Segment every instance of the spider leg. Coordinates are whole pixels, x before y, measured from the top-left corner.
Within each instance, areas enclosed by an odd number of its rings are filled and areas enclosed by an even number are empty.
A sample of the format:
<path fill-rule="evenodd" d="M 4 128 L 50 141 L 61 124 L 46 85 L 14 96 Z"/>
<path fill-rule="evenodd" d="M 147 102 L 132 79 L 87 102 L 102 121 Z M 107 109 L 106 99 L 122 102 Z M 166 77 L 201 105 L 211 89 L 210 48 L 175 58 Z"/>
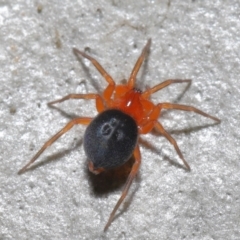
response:
<path fill-rule="evenodd" d="M 150 132 L 153 128 L 155 125 L 156 120 L 147 120 L 143 122 L 142 122 L 140 126 L 139 127 L 139 133 L 142 134 L 146 134 Z"/>
<path fill-rule="evenodd" d="M 96 59 L 88 55 L 82 51 L 79 50 L 75 48 L 73 48 L 73 51 L 75 55 L 79 54 L 91 61 L 92 63 L 96 68 L 109 84 L 115 84 L 114 80 L 112 78 L 99 63 Z"/>
<path fill-rule="evenodd" d="M 161 108 L 162 107 L 158 105 L 154 107 L 152 111 L 151 111 L 147 117 L 148 118 L 143 119 L 139 124 L 139 130 L 140 134 L 145 134 L 150 132 L 154 127 L 160 114 Z"/>
<path fill-rule="evenodd" d="M 191 82 L 191 80 L 189 79 L 183 79 L 185 80 L 179 79 L 170 79 L 168 80 L 167 80 L 147 90 L 142 93 L 142 97 L 146 98 L 146 99 L 150 97 L 150 95 L 170 85 L 174 83 L 180 83 L 187 82 Z"/>
<path fill-rule="evenodd" d="M 53 101 L 49 102 L 48 105 L 50 106 L 56 103 L 58 103 L 71 99 L 95 99 L 96 101 L 96 107 L 98 112 L 102 112 L 105 109 L 104 102 L 100 95 L 98 94 L 70 94 L 60 99 Z"/>
<path fill-rule="evenodd" d="M 176 151 L 183 162 L 187 169 L 188 170 L 190 171 L 190 167 L 189 165 L 184 158 L 179 148 L 177 143 L 173 137 L 169 134 L 159 122 L 156 122 L 155 124 L 155 128 L 173 145 Z"/>
<path fill-rule="evenodd" d="M 135 149 L 133 154 L 135 159 L 135 161 L 134 163 L 131 171 L 126 182 L 120 198 L 114 208 L 110 215 L 110 216 L 106 225 L 105 226 L 104 231 L 106 231 L 110 225 L 113 220 L 114 217 L 117 210 L 125 198 L 131 185 L 133 181 L 133 180 L 138 172 L 140 166 L 141 160 L 141 156 L 139 146 L 137 145 Z"/>
<path fill-rule="evenodd" d="M 164 109 L 174 109 L 186 111 L 191 111 L 206 117 L 209 118 L 210 118 L 219 123 L 221 122 L 221 120 L 202 111 L 194 107 L 190 106 L 183 105 L 170 103 L 161 103 L 157 105 L 161 106 Z"/>
<path fill-rule="evenodd" d="M 38 157 L 42 154 L 44 150 L 50 146 L 60 137 L 68 131 L 75 125 L 78 124 L 82 124 L 86 125 L 89 124 L 92 119 L 93 118 L 88 118 L 84 117 L 86 118 L 77 118 L 72 120 L 63 128 L 56 134 L 47 141 L 42 147 L 35 155 L 23 168 L 18 171 L 18 174 L 21 174 L 26 171 L 26 170 L 31 164 L 35 162 Z"/>
<path fill-rule="evenodd" d="M 151 43 L 151 39 L 150 38 L 147 42 L 147 43 L 143 49 L 141 54 L 138 59 L 132 71 L 128 81 L 128 86 L 131 88 L 133 88 L 135 84 L 136 78 L 136 76 L 142 64 L 144 59 L 146 56 L 146 55 Z"/>
<path fill-rule="evenodd" d="M 82 51 L 79 50 L 75 48 L 73 48 L 73 51 L 75 55 L 77 55 L 79 54 L 85 58 L 86 58 L 92 62 L 92 63 L 96 68 L 99 72 L 105 79 L 108 83 L 109 84 L 107 88 L 105 90 L 103 94 L 104 98 L 104 99 L 108 100 L 110 99 L 115 87 L 115 83 L 113 79 L 112 78 L 100 64 L 96 59 L 88 55 Z"/>

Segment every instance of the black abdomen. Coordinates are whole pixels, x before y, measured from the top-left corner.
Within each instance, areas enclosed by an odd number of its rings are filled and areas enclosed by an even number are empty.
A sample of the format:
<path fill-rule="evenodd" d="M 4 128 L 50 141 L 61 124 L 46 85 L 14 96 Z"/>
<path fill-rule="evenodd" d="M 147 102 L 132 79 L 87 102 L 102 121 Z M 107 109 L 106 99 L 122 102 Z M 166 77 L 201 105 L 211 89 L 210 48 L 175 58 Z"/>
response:
<path fill-rule="evenodd" d="M 114 109 L 110 109 L 103 112 L 97 115 L 88 126 L 85 132 L 84 137 L 84 147 L 86 154 L 90 161 L 92 161 L 94 168 L 100 168 L 109 169 L 117 167 L 125 163 L 131 156 L 136 145 L 138 136 L 138 130 L 137 125 L 133 118 L 119 110 Z"/>

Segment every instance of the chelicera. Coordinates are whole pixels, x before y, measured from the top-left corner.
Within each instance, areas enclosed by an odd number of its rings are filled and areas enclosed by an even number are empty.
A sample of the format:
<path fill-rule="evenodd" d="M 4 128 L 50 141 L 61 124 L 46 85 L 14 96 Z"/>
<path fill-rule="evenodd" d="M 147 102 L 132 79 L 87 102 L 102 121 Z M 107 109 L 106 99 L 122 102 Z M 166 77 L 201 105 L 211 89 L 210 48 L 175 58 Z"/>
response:
<path fill-rule="evenodd" d="M 167 102 L 155 104 L 150 100 L 150 96 L 154 93 L 172 84 L 179 83 L 188 83 L 192 80 L 170 79 L 144 91 L 135 88 L 136 77 L 150 46 L 151 39 L 149 39 L 135 65 L 126 84 L 117 85 L 113 79 L 95 59 L 83 52 L 75 48 L 73 50 L 74 53 L 90 60 L 106 81 L 108 85 L 101 95 L 96 93 L 80 94 L 70 94 L 58 100 L 50 102 L 49 105 L 59 103 L 69 99 L 94 99 L 96 103 L 96 107 L 98 114 L 95 118 L 87 117 L 80 117 L 72 120 L 56 134 L 48 140 L 36 154 L 18 173 L 21 174 L 41 155 L 43 151 L 51 145 L 60 137 L 68 131 L 74 126 L 78 124 L 88 125 L 84 135 L 84 147 L 88 160 L 88 166 L 90 171 L 95 174 L 123 165 L 133 154 L 134 158 L 134 162 L 122 192 L 121 196 L 112 211 L 105 227 L 104 232 L 112 222 L 117 210 L 125 198 L 132 183 L 139 169 L 141 161 L 141 156 L 138 141 L 139 135 L 149 133 L 154 128 L 168 140 L 174 147 L 178 155 L 183 162 L 188 171 L 190 167 L 184 158 L 175 140 L 164 128 L 158 120 L 162 109 L 174 109 L 186 111 L 191 111 L 213 120 L 219 123 L 219 119 L 191 106 L 169 103 Z"/>

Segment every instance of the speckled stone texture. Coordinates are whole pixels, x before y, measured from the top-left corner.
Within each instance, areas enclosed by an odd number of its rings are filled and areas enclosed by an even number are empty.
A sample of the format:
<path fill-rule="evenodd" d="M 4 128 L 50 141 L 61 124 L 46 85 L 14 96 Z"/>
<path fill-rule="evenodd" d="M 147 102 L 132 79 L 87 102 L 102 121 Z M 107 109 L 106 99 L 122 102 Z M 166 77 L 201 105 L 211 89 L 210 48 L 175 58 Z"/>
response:
<path fill-rule="evenodd" d="M 197 240 L 208 239 L 240 239 L 240 179 L 239 175 L 240 163 L 240 133 L 239 129 L 240 111 L 239 51 L 240 47 L 240 4 L 239 0 L 227 1 L 170 1 L 163 0 L 149 1 L 95 1 L 56 1 L 3 0 L 0 4 L 0 186 L 0 239 L 139 239 Z M 95 57 L 118 83 L 129 76 L 133 66 L 148 38 L 152 38 L 151 51 L 138 76 L 138 88 L 145 89 L 167 79 L 192 79 L 192 85 L 176 84 L 154 94 L 152 98 L 155 103 L 166 101 L 195 106 L 221 119 L 221 124 L 217 125 L 211 120 L 196 114 L 178 111 L 164 111 L 160 118 L 162 124 L 176 140 L 191 168 L 191 172 L 185 171 L 174 149 L 165 138 L 155 132 L 141 137 L 142 166 L 139 173 L 124 204 L 120 208 L 115 219 L 107 232 L 103 234 L 103 228 L 113 208 L 121 193 L 122 184 L 115 184 L 114 176 L 108 180 L 109 186 L 105 188 L 106 182 L 97 181 L 88 171 L 82 142 L 85 126 L 76 126 L 44 153 L 30 170 L 20 176 L 16 173 L 38 151 L 41 145 L 73 118 L 77 116 L 96 116 L 94 101 L 72 100 L 56 105 L 56 108 L 49 108 L 46 103 L 71 93 L 101 92 L 107 84 L 93 66 L 86 60 L 78 60 L 72 52 L 72 48 L 76 47 Z"/>

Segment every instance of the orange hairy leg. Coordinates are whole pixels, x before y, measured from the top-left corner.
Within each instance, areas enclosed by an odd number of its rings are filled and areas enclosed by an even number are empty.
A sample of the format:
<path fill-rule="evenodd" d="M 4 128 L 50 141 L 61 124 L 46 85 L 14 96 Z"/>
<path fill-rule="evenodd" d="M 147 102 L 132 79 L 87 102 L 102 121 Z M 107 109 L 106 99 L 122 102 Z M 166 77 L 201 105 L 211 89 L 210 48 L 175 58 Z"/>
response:
<path fill-rule="evenodd" d="M 48 140 L 36 154 L 23 168 L 18 171 L 18 174 L 22 174 L 30 165 L 36 161 L 38 157 L 42 154 L 44 150 L 50 146 L 60 137 L 72 128 L 74 125 L 79 124 L 87 125 L 88 124 L 91 122 L 92 118 L 76 118 L 71 121 L 63 128 L 56 134 Z"/>
<path fill-rule="evenodd" d="M 183 162 L 187 169 L 188 170 L 190 171 L 190 167 L 186 160 L 184 158 L 179 148 L 177 143 L 173 137 L 167 132 L 159 122 L 156 122 L 155 124 L 155 128 L 173 145 L 176 151 Z"/>
<path fill-rule="evenodd" d="M 105 108 L 103 100 L 99 94 L 70 94 L 60 99 L 49 102 L 48 105 L 50 106 L 54 104 L 58 103 L 71 99 L 87 99 L 87 100 L 91 99 L 95 99 L 96 101 L 96 108 L 98 112 L 102 112 Z"/>
<path fill-rule="evenodd" d="M 147 99 L 148 97 L 149 99 L 150 95 L 170 85 L 174 83 L 182 83 L 186 82 L 190 83 L 192 81 L 189 79 L 168 79 L 170 80 L 165 80 L 165 81 L 147 90 L 142 93 L 142 97 Z"/>
<path fill-rule="evenodd" d="M 191 111 L 206 117 L 211 119 L 219 123 L 222 121 L 220 119 L 210 115 L 194 107 L 190 106 L 177 104 L 167 103 L 159 103 L 160 106 L 164 109 L 173 109 L 187 111 Z"/>
<path fill-rule="evenodd" d="M 76 55 L 79 54 L 91 61 L 92 63 L 99 72 L 105 79 L 108 83 L 109 84 L 105 90 L 104 91 L 103 96 L 105 100 L 105 101 L 109 101 L 111 97 L 115 87 L 115 83 L 111 76 L 110 76 L 97 60 L 85 53 L 75 48 L 73 48 L 73 51 Z"/>
<path fill-rule="evenodd" d="M 151 43 L 151 39 L 149 39 L 147 43 L 143 49 L 141 54 L 138 59 L 131 73 L 127 84 L 129 88 L 133 88 L 135 85 L 136 77 L 139 70 L 143 62 L 143 61 L 145 58 Z"/>
<path fill-rule="evenodd" d="M 122 194 L 120 198 L 114 208 L 110 215 L 110 216 L 106 225 L 105 226 L 104 230 L 105 232 L 110 225 L 113 220 L 114 217 L 117 210 L 127 195 L 129 189 L 135 177 L 138 172 L 141 162 L 141 156 L 139 148 L 139 146 L 137 145 L 134 151 L 133 156 L 134 154 L 135 161 L 132 167 L 131 171 L 129 175 L 126 183 L 122 192 Z"/>

